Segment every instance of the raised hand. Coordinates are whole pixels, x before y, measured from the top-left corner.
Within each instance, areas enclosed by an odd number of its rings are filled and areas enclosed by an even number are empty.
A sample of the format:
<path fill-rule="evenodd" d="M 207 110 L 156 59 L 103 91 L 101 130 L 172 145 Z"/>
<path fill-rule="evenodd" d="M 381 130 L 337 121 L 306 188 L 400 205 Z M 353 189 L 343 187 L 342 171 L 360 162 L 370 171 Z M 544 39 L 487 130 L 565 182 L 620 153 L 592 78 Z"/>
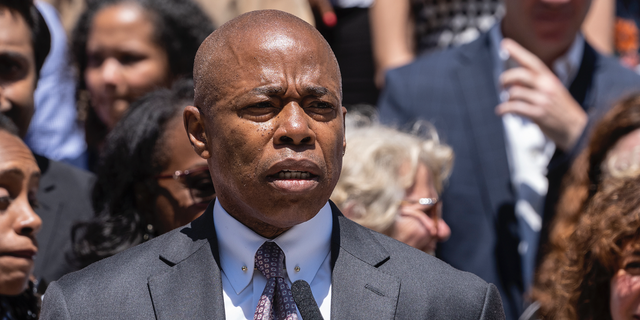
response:
<path fill-rule="evenodd" d="M 568 150 L 573 147 L 585 128 L 588 118 L 586 113 L 574 99 L 562 83 L 550 69 L 536 56 L 511 39 L 504 39 L 501 45 L 520 66 L 506 70 L 500 77 L 501 85 L 508 91 L 509 99 L 497 106 L 495 111 L 499 116 L 508 113 L 512 113 L 528 118 L 537 124 L 545 135 L 553 141 L 560 150 Z"/>

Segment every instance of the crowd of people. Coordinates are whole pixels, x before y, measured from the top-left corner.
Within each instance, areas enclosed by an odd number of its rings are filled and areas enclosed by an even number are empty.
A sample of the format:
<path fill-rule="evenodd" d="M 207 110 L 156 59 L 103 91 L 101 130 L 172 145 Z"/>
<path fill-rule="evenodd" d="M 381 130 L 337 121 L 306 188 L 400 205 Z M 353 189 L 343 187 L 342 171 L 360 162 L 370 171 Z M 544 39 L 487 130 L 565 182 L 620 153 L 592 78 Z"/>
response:
<path fill-rule="evenodd" d="M 619 9 L 610 11 L 611 38 L 604 42 L 591 32 L 591 0 L 420 1 L 356 0 L 84 0 L 70 25 L 64 8 L 76 1 L 0 0 L 0 319 L 172 318 L 283 319 L 353 318 L 438 319 L 637 319 L 640 315 L 640 76 L 635 71 L 638 46 L 620 47 L 621 22 L 612 16 L 637 12 L 635 1 L 605 1 Z"/>

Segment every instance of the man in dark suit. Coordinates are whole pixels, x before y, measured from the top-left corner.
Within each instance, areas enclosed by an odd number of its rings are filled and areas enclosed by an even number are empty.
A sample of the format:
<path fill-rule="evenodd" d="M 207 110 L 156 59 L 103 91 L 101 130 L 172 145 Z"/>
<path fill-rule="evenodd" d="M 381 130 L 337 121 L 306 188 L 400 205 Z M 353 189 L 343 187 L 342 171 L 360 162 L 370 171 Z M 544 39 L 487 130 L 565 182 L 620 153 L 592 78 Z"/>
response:
<path fill-rule="evenodd" d="M 500 319 L 504 317 L 497 289 L 471 274 L 457 271 L 444 263 L 417 250 L 349 221 L 328 200 L 340 174 L 343 153 L 345 149 L 344 120 L 345 108 L 341 107 L 341 83 L 338 65 L 328 45 L 314 28 L 296 17 L 279 11 L 253 11 L 228 22 L 207 38 L 198 51 L 195 63 L 195 106 L 185 108 L 184 123 L 194 150 L 208 162 L 217 197 L 201 217 L 187 225 L 65 277 L 50 286 L 44 297 L 42 319 L 248 319 L 298 319 L 296 305 L 291 302 L 291 284 L 304 279 L 311 287 L 306 292 L 325 319 Z"/>
<path fill-rule="evenodd" d="M 421 57 L 409 65 L 389 72 L 379 104 L 381 120 L 400 125 L 423 119 L 433 123 L 444 141 L 453 147 L 456 155 L 454 170 L 443 196 L 443 217 L 451 227 L 451 238 L 440 246 L 438 256 L 455 267 L 473 273 L 499 287 L 508 319 L 516 319 L 523 309 L 523 294 L 531 284 L 539 240 L 545 242 L 547 226 L 552 219 L 562 178 L 587 137 L 590 125 L 618 99 L 633 89 L 640 89 L 640 77 L 618 65 L 616 61 L 598 54 L 578 32 L 590 5 L 590 0 L 505 0 L 506 14 L 502 22 L 472 43 L 450 50 Z"/>
<path fill-rule="evenodd" d="M 76 270 L 67 258 L 71 250 L 71 227 L 75 222 L 91 218 L 93 214 L 90 198 L 90 190 L 95 177 L 89 173 L 38 155 L 34 155 L 41 171 L 40 185 L 37 197 L 40 206 L 34 209 L 44 223 L 38 236 L 39 252 L 36 260 L 34 274 L 42 285 L 55 280 L 67 273 Z M 32 1 L 0 2 L 4 9 L 4 14 L 11 14 L 21 21 L 20 25 L 24 27 L 17 30 L 6 29 L 9 34 L 0 38 L 0 86 L 0 111 L 15 123 L 21 136 L 25 135 L 34 112 L 34 93 L 40 70 L 49 51 L 50 43 L 50 34 L 43 18 L 38 11 Z M 11 36 L 21 39 L 18 44 Z"/>

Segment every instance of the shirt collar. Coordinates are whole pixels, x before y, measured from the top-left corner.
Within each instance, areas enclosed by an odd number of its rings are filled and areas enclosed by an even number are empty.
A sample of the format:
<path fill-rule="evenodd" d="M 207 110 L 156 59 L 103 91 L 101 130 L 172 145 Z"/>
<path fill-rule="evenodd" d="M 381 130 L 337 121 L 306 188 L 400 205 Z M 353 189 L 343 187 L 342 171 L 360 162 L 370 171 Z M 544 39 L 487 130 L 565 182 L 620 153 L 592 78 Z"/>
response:
<path fill-rule="evenodd" d="M 240 294 L 251 282 L 253 276 L 255 252 L 266 241 L 273 241 L 284 251 L 287 274 L 292 283 L 301 279 L 311 284 L 323 262 L 330 253 L 330 249 L 333 220 L 330 206 L 328 202 L 312 219 L 297 225 L 276 238 L 272 240 L 260 236 L 228 214 L 216 199 L 213 211 L 214 225 L 218 240 L 221 268 L 227 277 L 236 294 Z M 242 269 L 246 266 L 246 271 Z"/>
<path fill-rule="evenodd" d="M 552 70 L 561 81 L 565 87 L 569 87 L 571 83 L 574 79 L 580 67 L 584 49 L 584 39 L 581 33 L 578 33 L 569 49 L 565 54 L 554 61 Z M 500 44 L 503 38 L 503 35 L 501 31 L 501 23 L 497 23 L 490 29 L 489 33 L 494 61 L 494 70 L 496 74 L 496 79 L 499 79 L 500 74 L 506 70 L 506 61 L 508 58 L 508 54 L 502 50 Z M 499 86 L 499 80 L 495 83 Z M 498 93 L 501 89 L 500 87 Z"/>

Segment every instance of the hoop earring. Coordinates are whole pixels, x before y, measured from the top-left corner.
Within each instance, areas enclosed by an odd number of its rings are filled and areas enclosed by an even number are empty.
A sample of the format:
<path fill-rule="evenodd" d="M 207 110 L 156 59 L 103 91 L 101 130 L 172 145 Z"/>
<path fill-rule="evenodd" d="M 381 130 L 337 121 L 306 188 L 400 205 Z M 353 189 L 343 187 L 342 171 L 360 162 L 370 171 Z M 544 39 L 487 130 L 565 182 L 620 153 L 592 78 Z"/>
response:
<path fill-rule="evenodd" d="M 147 224 L 146 231 L 144 235 L 143 236 L 143 241 L 146 241 L 152 238 L 153 238 L 154 234 L 154 228 L 152 224 Z"/>

